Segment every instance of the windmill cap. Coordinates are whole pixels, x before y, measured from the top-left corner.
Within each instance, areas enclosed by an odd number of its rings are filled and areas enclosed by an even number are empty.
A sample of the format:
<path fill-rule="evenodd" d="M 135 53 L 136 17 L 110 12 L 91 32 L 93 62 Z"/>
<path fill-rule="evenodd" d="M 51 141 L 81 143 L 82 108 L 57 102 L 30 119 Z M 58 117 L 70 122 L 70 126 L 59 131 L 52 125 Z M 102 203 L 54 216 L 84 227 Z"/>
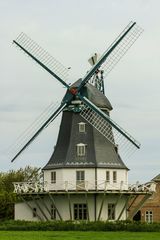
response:
<path fill-rule="evenodd" d="M 81 92 L 80 90 L 81 95 L 86 97 L 93 103 L 98 107 L 104 109 L 108 109 L 110 111 L 113 109 L 111 104 L 107 97 L 95 87 L 89 83 L 87 83 L 81 90 Z M 75 88 L 79 88 L 78 87 L 80 84 L 82 80 L 83 79 L 81 79 L 77 80 L 74 84 L 73 83 L 71 87 Z"/>

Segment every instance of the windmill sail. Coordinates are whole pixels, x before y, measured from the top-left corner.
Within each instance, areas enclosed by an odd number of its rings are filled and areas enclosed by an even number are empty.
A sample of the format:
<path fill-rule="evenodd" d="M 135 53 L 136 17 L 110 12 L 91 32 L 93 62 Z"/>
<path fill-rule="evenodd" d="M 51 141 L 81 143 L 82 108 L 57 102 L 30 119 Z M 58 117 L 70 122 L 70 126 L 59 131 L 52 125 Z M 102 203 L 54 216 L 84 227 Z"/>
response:
<path fill-rule="evenodd" d="M 104 77 L 106 77 L 109 73 L 120 60 L 126 53 L 129 49 L 139 37 L 143 31 L 143 29 L 136 24 L 135 24 L 131 30 L 128 33 L 120 42 L 114 49 L 103 64 L 102 65 L 101 67 L 104 71 Z M 134 22 L 130 22 L 127 26 L 121 33 L 117 38 L 110 46 L 107 50 L 106 52 L 108 52 L 112 47 L 124 33 L 133 23 Z"/>
<path fill-rule="evenodd" d="M 83 78 L 81 83 L 77 90 L 79 90 L 86 84 L 96 71 L 99 68 L 106 62 L 106 64 L 108 59 L 109 57 L 108 65 L 107 63 L 105 69 L 107 75 L 107 70 L 108 72 L 109 73 L 114 66 L 121 58 L 132 45 L 136 40 L 139 36 L 143 30 L 139 27 L 138 28 L 135 22 L 130 22 L 127 26 L 118 37 L 111 45 L 103 54 L 98 60 L 97 62 Z"/>
<path fill-rule="evenodd" d="M 68 69 L 66 68 L 59 62 L 54 58 L 46 51 L 35 42 L 31 39 L 24 33 L 21 33 L 17 38 L 17 39 L 12 42 L 21 49 L 27 54 L 35 61 L 40 65 L 47 71 L 57 79 L 64 85 L 67 87 L 68 87 L 67 83 L 65 81 L 67 80 L 68 76 Z"/>
<path fill-rule="evenodd" d="M 81 98 L 84 103 L 84 107 L 82 109 L 80 113 L 81 116 L 95 128 L 112 143 L 115 147 L 119 146 L 118 147 L 123 155 L 128 155 L 136 149 L 140 149 L 140 143 L 136 140 L 126 131 L 115 122 L 107 115 L 98 108 L 85 97 Z"/>
<path fill-rule="evenodd" d="M 23 133 L 17 140 L 10 148 L 9 153 L 10 151 L 10 154 L 14 153 L 14 158 L 13 156 L 12 163 L 30 144 L 42 131 L 45 128 L 56 118 L 66 105 L 66 103 L 63 103 L 59 106 L 58 102 L 56 105 L 51 104 L 35 121 L 30 127 L 26 129 Z"/>

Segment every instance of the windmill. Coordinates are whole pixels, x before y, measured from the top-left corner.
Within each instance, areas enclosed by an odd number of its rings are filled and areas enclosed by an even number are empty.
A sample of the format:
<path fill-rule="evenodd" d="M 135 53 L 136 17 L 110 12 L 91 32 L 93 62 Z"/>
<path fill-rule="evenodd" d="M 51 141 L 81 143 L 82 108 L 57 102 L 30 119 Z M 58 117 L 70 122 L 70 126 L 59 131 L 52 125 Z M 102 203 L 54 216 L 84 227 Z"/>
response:
<path fill-rule="evenodd" d="M 82 117 L 86 120 L 91 124 L 114 145 L 119 147 L 119 149 L 122 144 L 122 149 L 127 152 L 128 151 L 128 147 L 137 149 L 141 148 L 139 142 L 134 139 L 128 132 L 121 127 L 114 121 L 110 118 L 109 114 L 105 113 L 92 102 L 84 95 L 83 91 L 87 83 L 89 82 L 104 94 L 104 78 L 113 68 L 141 34 L 142 30 L 135 22 L 130 22 L 127 26 L 117 38 L 109 47 L 98 60 L 96 54 L 89 60 L 92 65 L 91 68 L 81 80 L 77 81 L 71 85 L 66 83 L 65 78 L 67 71 L 66 69 L 36 43 L 32 40 L 25 34 L 21 33 L 16 40 L 12 42 L 21 49 L 44 69 L 63 85 L 68 89 L 64 97 L 59 106 L 49 106 L 43 114 L 48 116 L 41 116 L 38 120 L 38 128 L 35 121 L 34 125 L 24 133 L 18 143 L 16 141 L 15 145 L 19 147 L 19 149 L 13 158 L 12 162 L 16 159 L 47 126 L 66 108 L 70 106 L 72 101 L 78 100 L 76 108 L 74 105 L 73 111 L 78 111 Z M 102 75 L 99 79 L 98 74 Z M 114 136 L 112 133 L 113 130 Z M 21 143 L 19 146 L 19 142 Z"/>
<path fill-rule="evenodd" d="M 21 198 L 23 203 L 17 203 L 15 207 L 16 219 L 33 220 L 33 216 L 41 220 L 48 220 L 52 219 L 65 220 L 122 220 L 126 219 L 127 213 L 127 206 L 131 197 L 136 197 L 141 194 L 144 196 L 136 209 L 137 212 L 139 208 L 151 194 L 150 188 L 147 192 L 145 187 L 138 184 L 132 187 L 128 187 L 128 169 L 123 162 L 121 156 L 121 152 L 127 152 L 131 149 L 140 149 L 140 143 L 114 121 L 110 116 L 110 112 L 113 107 L 105 95 L 104 86 L 104 79 L 141 34 L 143 30 L 134 22 L 130 22 L 118 37 L 100 57 L 95 53 L 89 60 L 91 67 L 84 77 L 69 85 L 66 81 L 67 70 L 47 52 L 25 34 L 23 32 L 12 42 L 22 50 L 64 86 L 67 90 L 60 104 L 56 106 L 52 104 L 46 109 L 27 131 L 20 137 L 16 143 L 17 151 L 12 160 L 12 162 L 19 156 L 48 125 L 52 123 L 57 116 L 62 112 L 62 118 L 57 143 L 51 157 L 46 165 L 43 169 L 44 182 L 40 183 L 31 182 L 23 183 L 14 183 L 15 191 Z"/>

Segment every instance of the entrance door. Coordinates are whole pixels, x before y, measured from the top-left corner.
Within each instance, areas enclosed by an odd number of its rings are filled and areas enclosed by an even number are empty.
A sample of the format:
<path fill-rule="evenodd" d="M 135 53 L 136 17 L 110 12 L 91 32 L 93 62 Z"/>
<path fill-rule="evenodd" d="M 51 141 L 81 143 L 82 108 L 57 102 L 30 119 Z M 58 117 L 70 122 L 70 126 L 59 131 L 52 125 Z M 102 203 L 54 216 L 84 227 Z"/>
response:
<path fill-rule="evenodd" d="M 141 221 L 141 211 L 138 211 L 133 218 L 134 221 Z"/>
<path fill-rule="evenodd" d="M 76 174 L 76 189 L 79 190 L 84 190 L 85 188 L 85 171 L 77 171 Z"/>

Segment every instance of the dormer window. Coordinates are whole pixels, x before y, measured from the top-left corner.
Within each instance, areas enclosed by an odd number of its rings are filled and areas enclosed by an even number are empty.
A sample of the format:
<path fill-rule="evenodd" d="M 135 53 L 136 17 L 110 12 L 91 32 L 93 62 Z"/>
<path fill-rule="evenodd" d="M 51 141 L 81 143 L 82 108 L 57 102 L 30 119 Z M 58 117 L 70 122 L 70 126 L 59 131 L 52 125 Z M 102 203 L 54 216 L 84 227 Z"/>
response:
<path fill-rule="evenodd" d="M 85 133 L 86 129 L 85 128 L 86 123 L 82 122 L 80 122 L 79 124 L 78 122 L 79 128 L 79 132 L 81 133 Z"/>
<path fill-rule="evenodd" d="M 77 156 L 85 156 L 86 154 L 86 144 L 80 143 L 76 145 L 77 147 Z"/>

